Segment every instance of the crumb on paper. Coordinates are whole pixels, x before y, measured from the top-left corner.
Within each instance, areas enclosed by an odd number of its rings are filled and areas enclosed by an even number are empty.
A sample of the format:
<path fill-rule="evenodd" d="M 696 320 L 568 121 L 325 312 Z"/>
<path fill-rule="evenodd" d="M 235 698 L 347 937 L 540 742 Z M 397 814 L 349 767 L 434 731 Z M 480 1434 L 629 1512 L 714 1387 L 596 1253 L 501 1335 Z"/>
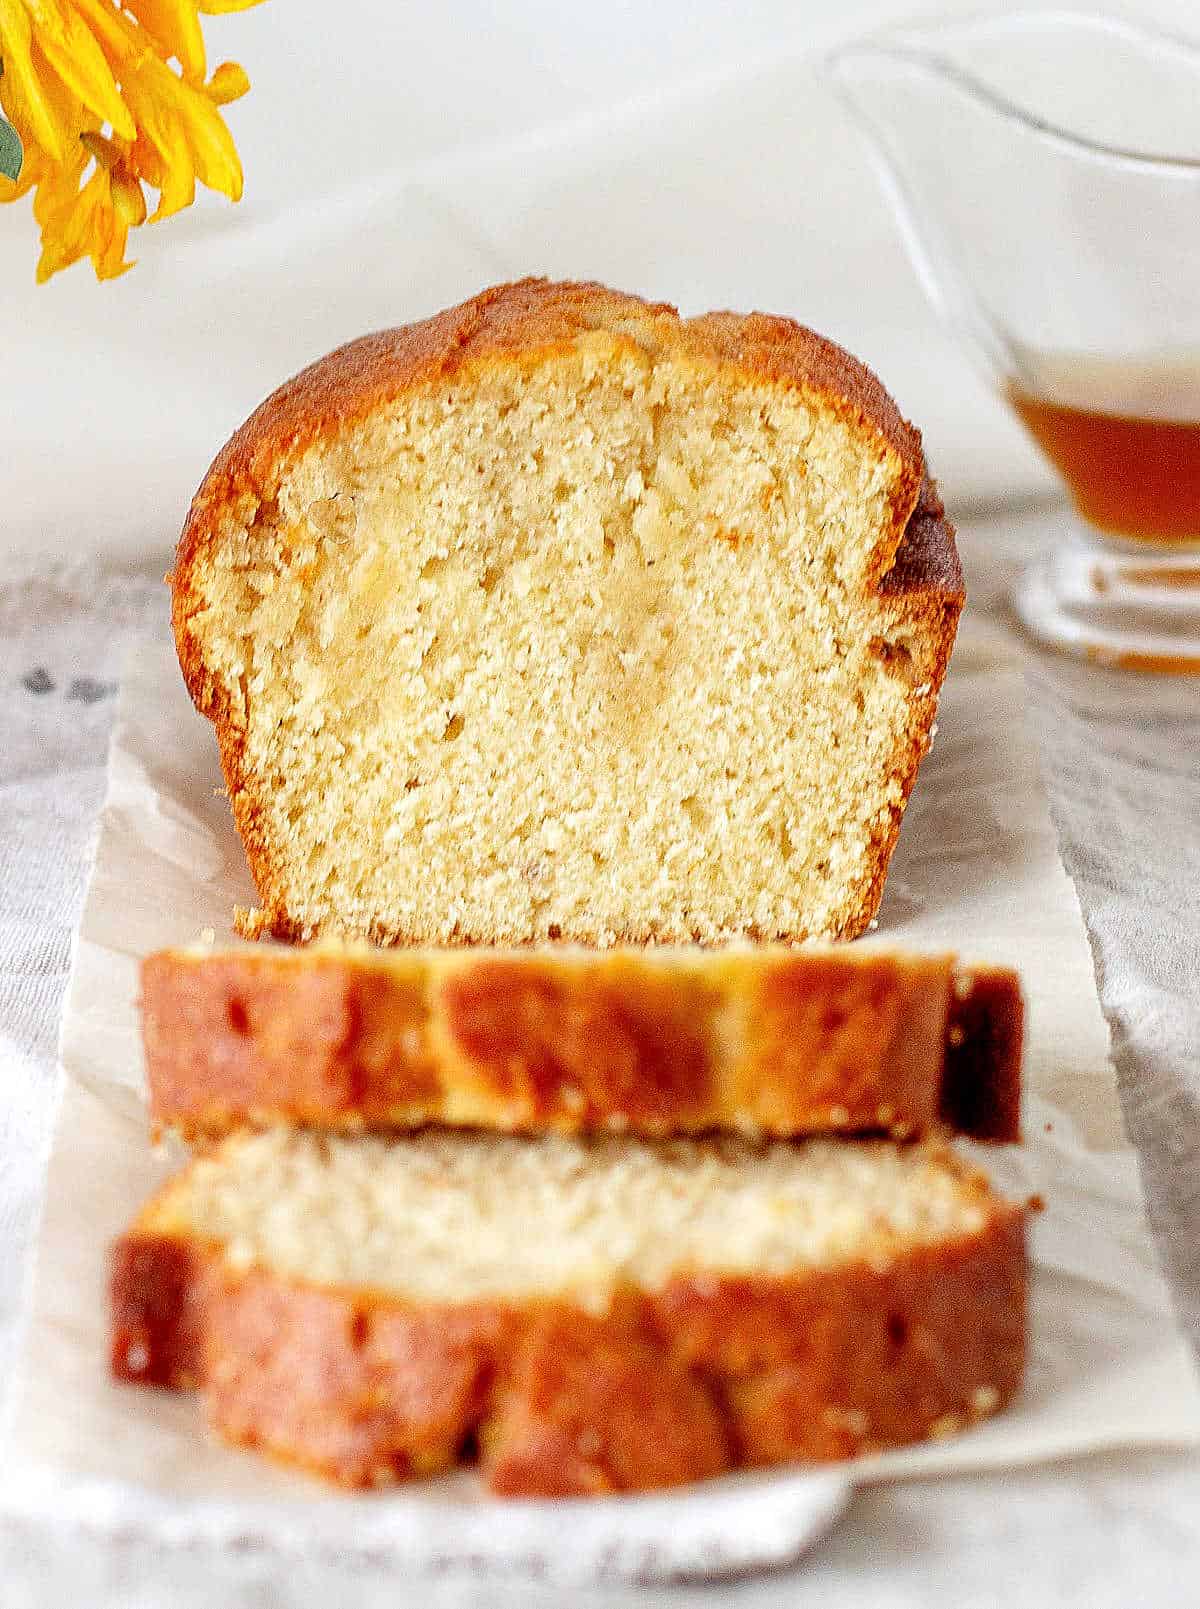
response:
<path fill-rule="evenodd" d="M 148 1349 L 144 1343 L 134 1342 L 127 1347 L 124 1357 L 124 1364 L 130 1374 L 143 1374 L 149 1367 L 150 1357 Z"/>
<path fill-rule="evenodd" d="M 975 1388 L 971 1398 L 971 1405 L 974 1412 L 981 1414 L 987 1414 L 992 1412 L 998 1407 L 1000 1400 L 1000 1393 L 996 1388 L 990 1385 L 982 1385 Z"/>

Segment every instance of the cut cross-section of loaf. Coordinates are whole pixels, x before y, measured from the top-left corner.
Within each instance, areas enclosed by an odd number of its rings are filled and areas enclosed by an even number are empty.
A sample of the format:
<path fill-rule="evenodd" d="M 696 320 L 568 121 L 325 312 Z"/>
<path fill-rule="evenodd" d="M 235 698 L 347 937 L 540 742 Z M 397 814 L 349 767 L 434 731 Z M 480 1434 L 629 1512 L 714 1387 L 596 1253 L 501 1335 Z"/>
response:
<path fill-rule="evenodd" d="M 358 340 L 304 371 L 266 401 L 218 456 L 192 503 L 173 573 L 173 614 L 179 657 L 194 701 L 215 723 L 231 803 L 263 907 L 246 925 L 290 939 L 342 933 L 384 942 L 675 941 L 858 935 L 874 915 L 906 801 L 927 743 L 964 593 L 952 534 L 926 471 L 919 437 L 871 373 L 840 349 L 786 318 L 720 313 L 683 321 L 671 308 L 589 286 L 528 281 L 490 291 L 429 321 Z"/>
<path fill-rule="evenodd" d="M 478 1451 L 493 1490 L 538 1495 L 597 1493 L 672 1484 L 755 1463 L 835 1458 L 954 1431 L 1004 1405 L 1019 1385 L 1024 1360 L 1026 1287 L 1023 1209 L 993 1196 L 984 1179 L 936 1143 L 905 1147 L 886 1141 L 781 1143 L 543 1139 L 438 1134 L 356 1139 L 277 1130 L 232 1136 L 192 1164 L 147 1207 L 114 1251 L 112 1365 L 122 1379 L 203 1390 L 212 1422 L 223 1435 L 354 1485 L 443 1470 Z"/>
<path fill-rule="evenodd" d="M 408 1127 L 436 1123 L 516 1130 L 619 1130 L 661 1135 L 719 1129 L 779 1135 L 879 1131 L 907 1137 L 943 1125 L 982 1139 L 1015 1140 L 1019 1126 L 1022 1003 L 1017 976 L 1007 969 L 959 967 L 950 955 L 908 955 L 877 950 L 767 947 L 714 950 L 380 950 L 325 945 L 307 949 L 173 950 L 151 955 L 142 966 L 143 1030 L 152 1120 L 192 1136 L 241 1125 L 298 1122 L 327 1128 Z"/>

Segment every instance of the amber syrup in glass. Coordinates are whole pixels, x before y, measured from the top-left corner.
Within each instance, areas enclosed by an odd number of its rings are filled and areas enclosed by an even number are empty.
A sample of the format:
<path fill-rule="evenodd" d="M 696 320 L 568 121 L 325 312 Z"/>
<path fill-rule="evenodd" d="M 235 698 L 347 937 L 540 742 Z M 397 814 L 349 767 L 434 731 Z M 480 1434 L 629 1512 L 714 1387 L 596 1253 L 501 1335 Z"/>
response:
<path fill-rule="evenodd" d="M 1124 363 L 1120 360 L 1049 355 L 1021 363 L 1027 377 L 1009 382 L 1008 399 L 1033 438 L 1059 470 L 1083 519 L 1099 530 L 1133 543 L 1200 547 L 1200 359 Z"/>

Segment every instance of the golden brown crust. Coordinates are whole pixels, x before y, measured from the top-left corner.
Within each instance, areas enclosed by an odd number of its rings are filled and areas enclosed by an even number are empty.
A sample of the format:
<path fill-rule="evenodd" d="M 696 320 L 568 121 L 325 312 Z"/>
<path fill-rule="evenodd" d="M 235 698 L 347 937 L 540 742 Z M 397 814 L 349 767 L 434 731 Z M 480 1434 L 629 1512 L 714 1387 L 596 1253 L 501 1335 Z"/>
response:
<path fill-rule="evenodd" d="M 881 437 L 903 465 L 894 513 L 895 533 L 880 572 L 886 570 L 918 496 L 925 470 L 919 434 L 902 416 L 876 376 L 848 352 L 793 320 L 770 315 L 717 312 L 683 322 L 673 306 L 614 291 L 594 282 L 559 282 L 530 278 L 491 288 L 424 321 L 366 335 L 330 353 L 288 380 L 260 405 L 217 455 L 194 499 L 180 540 L 175 583 L 186 621 L 187 575 L 197 554 L 237 509 L 272 501 L 288 464 L 315 442 L 331 440 L 381 406 L 433 380 L 446 380 L 478 362 L 522 359 L 570 344 L 584 332 L 627 324 L 640 335 L 652 334 L 665 346 L 730 365 L 752 379 L 771 380 L 804 390 Z"/>
<path fill-rule="evenodd" d="M 111 1270 L 112 1368 L 120 1380 L 203 1389 L 210 1418 L 220 1433 L 351 1486 L 377 1485 L 446 1468 L 478 1451 L 493 1491 L 526 1496 L 587 1495 L 678 1484 L 744 1465 L 836 1459 L 953 1432 L 999 1409 L 1018 1389 L 1024 1364 L 1026 1288 L 1023 1210 L 995 1200 L 978 1234 L 903 1254 L 884 1269 L 858 1264 L 789 1278 L 679 1277 L 660 1292 L 627 1291 L 599 1318 L 564 1302 L 415 1309 L 371 1291 L 318 1290 L 256 1270 L 236 1274 L 209 1250 L 135 1228 L 115 1249 Z"/>
<path fill-rule="evenodd" d="M 296 1122 L 348 1129 L 452 1122 L 506 1129 L 581 1132 L 611 1128 L 656 1135 L 725 1128 L 784 1136 L 825 1132 L 920 1134 L 943 1122 L 977 1138 L 1016 1139 L 1019 1129 L 1021 1002 L 1018 977 L 1004 968 L 957 972 L 951 957 L 777 949 L 703 954 L 670 964 L 645 953 L 411 952 L 380 957 L 367 951 L 319 949 L 305 953 L 253 950 L 198 955 L 169 950 L 148 957 L 142 967 L 143 1030 L 152 1120 L 190 1135 L 220 1133 L 245 1122 Z"/>
<path fill-rule="evenodd" d="M 900 597 L 906 594 L 924 592 L 943 595 L 948 601 L 962 604 L 965 596 L 962 568 L 954 541 L 954 530 L 947 520 L 944 505 L 936 482 L 926 473 L 891 569 L 882 577 L 881 592 L 886 596 Z"/>
<path fill-rule="evenodd" d="M 899 835 L 902 818 L 923 760 L 932 742 L 939 693 L 947 671 L 966 595 L 954 535 L 935 482 L 926 476 L 894 565 L 882 584 L 882 594 L 894 604 L 896 626 L 903 624 L 921 650 L 905 663 L 893 666 L 894 672 L 908 681 L 911 691 L 907 729 L 899 741 L 889 771 L 900 787 L 900 797 L 875 827 L 868 859 L 873 875 L 838 936 L 850 940 L 867 931 L 881 904 L 889 863 Z"/>
<path fill-rule="evenodd" d="M 889 769 L 901 794 L 874 826 L 867 859 L 873 871 L 828 937 L 850 939 L 866 931 L 878 908 L 901 817 L 925 752 L 964 597 L 953 532 L 926 471 L 919 433 L 905 420 L 875 375 L 844 350 L 789 318 L 720 312 L 682 321 L 674 309 L 594 284 L 528 279 L 491 289 L 426 321 L 366 336 L 331 353 L 285 383 L 258 408 L 217 455 L 193 501 L 179 543 L 172 583 L 172 617 L 180 665 L 195 705 L 215 723 L 227 792 L 263 908 L 241 924 L 247 938 L 265 932 L 290 943 L 317 936 L 289 913 L 271 842 L 260 819 L 253 782 L 244 769 L 244 737 L 231 711 L 229 693 L 208 671 L 190 622 L 202 603 L 194 578 L 228 528 L 249 526 L 273 502 L 288 464 L 313 444 L 332 440 L 376 409 L 413 389 L 462 374 L 473 366 L 532 360 L 595 328 L 652 340 L 698 361 L 729 365 L 752 380 L 767 380 L 808 393 L 878 440 L 880 454 L 894 453 L 898 466 L 889 516 L 867 582 L 895 604 L 895 620 L 912 631 L 918 651 L 892 670 L 914 689 L 908 722 Z M 618 943 L 687 942 L 697 936 L 688 931 L 620 932 Z M 377 926 L 362 935 L 379 944 L 410 943 L 414 936 Z M 748 937 L 804 939 L 808 931 L 760 934 L 746 927 Z M 474 943 L 480 935 L 463 932 L 454 942 Z"/>
<path fill-rule="evenodd" d="M 980 1140 L 1001 1141 L 1018 1139 L 1024 1014 L 1023 996 L 1009 971 L 1000 968 L 971 970 L 959 979 L 952 1002 L 939 1116 L 950 1128 Z"/>

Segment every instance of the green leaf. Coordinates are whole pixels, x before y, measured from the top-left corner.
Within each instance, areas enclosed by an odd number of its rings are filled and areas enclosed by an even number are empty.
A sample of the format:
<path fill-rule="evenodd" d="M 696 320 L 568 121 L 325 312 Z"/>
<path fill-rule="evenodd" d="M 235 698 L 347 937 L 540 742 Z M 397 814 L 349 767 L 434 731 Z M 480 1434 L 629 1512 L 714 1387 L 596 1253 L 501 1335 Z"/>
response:
<path fill-rule="evenodd" d="M 20 138 L 15 129 L 0 115 L 0 174 L 14 181 L 19 178 L 23 160 L 23 151 Z"/>

